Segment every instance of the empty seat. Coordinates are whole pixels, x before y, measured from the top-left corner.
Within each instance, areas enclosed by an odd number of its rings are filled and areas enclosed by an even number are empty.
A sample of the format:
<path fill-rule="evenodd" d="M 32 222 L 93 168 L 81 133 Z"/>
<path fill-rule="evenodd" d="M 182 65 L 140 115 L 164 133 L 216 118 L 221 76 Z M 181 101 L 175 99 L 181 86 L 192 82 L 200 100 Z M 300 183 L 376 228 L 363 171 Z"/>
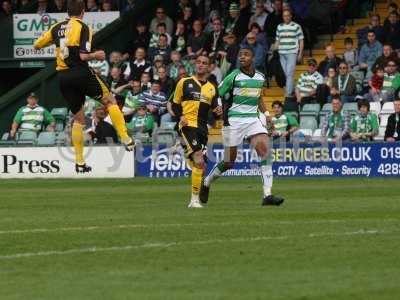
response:
<path fill-rule="evenodd" d="M 57 132 L 62 132 L 64 129 L 64 123 L 62 122 L 57 121 L 56 123 L 55 130 Z"/>
<path fill-rule="evenodd" d="M 381 126 L 379 128 L 379 132 L 377 136 L 373 139 L 376 141 L 383 141 L 384 139 L 386 128 L 387 127 Z"/>
<path fill-rule="evenodd" d="M 312 141 L 320 141 L 322 137 L 322 130 L 320 129 L 316 129 L 313 133 L 312 139 L 314 140 Z"/>
<path fill-rule="evenodd" d="M 175 145 L 176 138 L 176 134 L 175 131 L 171 130 L 165 130 L 159 129 L 161 130 L 157 130 L 153 135 L 153 143 L 158 144 Z"/>
<path fill-rule="evenodd" d="M 380 124 L 381 126 L 385 126 L 385 128 L 388 122 L 388 119 L 390 115 L 391 114 L 380 114 Z"/>
<path fill-rule="evenodd" d="M 56 144 L 56 134 L 53 132 L 41 132 L 38 137 L 37 144 L 37 145 L 44 146 L 51 146 Z"/>
<path fill-rule="evenodd" d="M 300 124 L 300 128 L 303 129 L 309 129 L 313 131 L 318 127 L 316 118 L 315 117 L 305 116 L 306 117 L 301 117 Z"/>
<path fill-rule="evenodd" d="M 357 103 L 352 103 L 352 102 L 350 103 L 345 103 L 343 106 L 343 111 L 346 112 L 353 114 L 356 114 L 358 110 L 358 106 Z"/>
<path fill-rule="evenodd" d="M 56 120 L 60 120 L 65 121 L 66 118 L 68 113 L 68 109 L 66 107 L 62 107 L 60 108 L 56 108 L 52 109 L 51 113 Z"/>
<path fill-rule="evenodd" d="M 380 102 L 370 102 L 370 111 L 375 113 L 376 115 L 380 115 L 379 114 L 381 110 L 381 106 Z"/>
<path fill-rule="evenodd" d="M 382 108 L 381 113 L 382 114 L 391 114 L 395 112 L 394 110 L 394 106 L 393 102 L 388 102 L 384 103 L 384 104 Z"/>
<path fill-rule="evenodd" d="M 318 116 L 318 115 L 320 111 L 320 105 L 318 104 L 305 104 L 302 109 L 300 113 L 300 116 L 307 115 Z"/>
<path fill-rule="evenodd" d="M 175 128 L 176 122 L 163 122 L 160 124 L 160 128 L 163 129 L 171 129 L 173 130 Z"/>
<path fill-rule="evenodd" d="M 0 141 L 0 146 L 11 146 L 16 144 L 14 143 L 16 143 L 14 139 L 9 140 L 9 133 L 7 132 L 5 133 L 4 133 Z"/>
<path fill-rule="evenodd" d="M 36 144 L 37 138 L 37 133 L 33 131 L 23 131 L 17 134 L 17 143 L 19 144 L 32 145 Z"/>
<path fill-rule="evenodd" d="M 66 142 L 66 136 L 64 132 L 60 132 L 56 134 L 56 144 L 59 145 L 64 145 Z"/>

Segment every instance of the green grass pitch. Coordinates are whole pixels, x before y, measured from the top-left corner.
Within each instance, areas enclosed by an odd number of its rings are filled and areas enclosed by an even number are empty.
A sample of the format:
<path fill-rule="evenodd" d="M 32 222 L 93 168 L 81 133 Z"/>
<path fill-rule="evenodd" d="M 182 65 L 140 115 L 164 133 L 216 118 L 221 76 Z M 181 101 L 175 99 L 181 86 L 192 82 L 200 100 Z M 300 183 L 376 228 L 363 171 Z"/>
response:
<path fill-rule="evenodd" d="M 285 197 L 287 202 L 281 207 L 261 207 L 261 183 L 259 178 L 223 178 L 212 187 L 208 208 L 193 210 L 186 208 L 189 198 L 189 179 L 151 179 L 138 178 L 130 180 L 0 180 L 0 299 L 275 299 L 332 299 L 336 300 L 351 299 L 400 299 L 400 188 L 399 179 L 275 179 L 274 192 Z"/>

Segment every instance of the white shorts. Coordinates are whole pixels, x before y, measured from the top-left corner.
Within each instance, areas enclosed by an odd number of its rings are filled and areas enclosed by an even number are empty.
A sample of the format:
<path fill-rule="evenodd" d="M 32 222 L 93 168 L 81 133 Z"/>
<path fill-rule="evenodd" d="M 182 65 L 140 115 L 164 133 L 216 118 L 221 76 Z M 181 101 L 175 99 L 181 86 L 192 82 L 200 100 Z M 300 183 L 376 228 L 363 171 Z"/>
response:
<path fill-rule="evenodd" d="M 267 129 L 263 125 L 259 118 L 254 118 L 254 122 L 240 122 L 230 121 L 230 126 L 224 126 L 222 130 L 223 140 L 224 146 L 229 147 L 235 147 L 243 143 L 244 139 L 251 137 L 258 134 L 267 134 Z"/>

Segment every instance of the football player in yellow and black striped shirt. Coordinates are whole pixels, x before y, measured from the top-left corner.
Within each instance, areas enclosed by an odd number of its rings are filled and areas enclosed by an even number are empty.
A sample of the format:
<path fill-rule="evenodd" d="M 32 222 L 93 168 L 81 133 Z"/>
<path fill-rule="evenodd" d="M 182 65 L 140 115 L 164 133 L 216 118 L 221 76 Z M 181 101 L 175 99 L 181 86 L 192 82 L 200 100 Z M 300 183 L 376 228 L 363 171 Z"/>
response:
<path fill-rule="evenodd" d="M 105 60 L 105 55 L 104 51 L 91 51 L 92 37 L 92 31 L 82 20 L 84 14 L 85 2 L 82 0 L 69 0 L 67 8 L 69 18 L 54 25 L 35 42 L 34 46 L 37 50 L 55 43 L 56 49 L 56 62 L 61 93 L 66 100 L 72 113 L 74 114 L 74 121 L 72 129 L 72 142 L 75 150 L 76 162 L 76 171 L 84 173 L 91 171 L 91 167 L 87 166 L 83 157 L 83 149 L 84 139 L 83 130 L 85 122 L 83 106 L 85 101 L 85 96 L 100 100 L 106 106 L 114 126 L 122 142 L 128 151 L 132 151 L 134 146 L 133 140 L 128 136 L 123 115 L 116 103 L 116 101 L 105 82 L 90 69 L 88 65 L 88 61 L 93 60 Z"/>
<path fill-rule="evenodd" d="M 188 163 L 192 169 L 192 194 L 189 206 L 195 208 L 202 207 L 199 200 L 199 194 L 201 183 L 206 167 L 206 149 L 208 138 L 208 128 L 207 126 L 208 114 L 210 110 L 217 116 L 221 116 L 222 112 L 222 108 L 218 104 L 218 92 L 216 87 L 207 80 L 209 73 L 210 58 L 206 56 L 200 55 L 196 60 L 196 72 L 194 76 L 183 78 L 177 83 L 172 103 L 172 110 L 175 116 L 180 118 L 178 129 L 179 134 L 182 138 L 182 143 Z"/>

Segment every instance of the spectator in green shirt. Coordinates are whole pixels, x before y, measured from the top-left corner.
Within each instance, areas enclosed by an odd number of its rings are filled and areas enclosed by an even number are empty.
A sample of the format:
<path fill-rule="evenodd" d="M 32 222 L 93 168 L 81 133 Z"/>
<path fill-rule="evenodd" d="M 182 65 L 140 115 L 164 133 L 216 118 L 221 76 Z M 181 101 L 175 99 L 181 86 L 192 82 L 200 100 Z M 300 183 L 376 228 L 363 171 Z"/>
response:
<path fill-rule="evenodd" d="M 48 128 L 49 131 L 54 131 L 55 125 L 55 120 L 48 110 L 43 107 L 38 105 L 38 100 L 37 96 L 32 92 L 27 99 L 27 105 L 20 108 L 16 114 L 13 121 L 10 132 L 10 138 L 15 138 L 16 132 L 19 131 L 33 131 L 37 133 L 41 131 L 44 126 L 49 125 Z"/>
<path fill-rule="evenodd" d="M 138 132 L 143 133 L 147 133 L 151 136 L 152 132 L 154 128 L 154 119 L 151 113 L 148 112 L 145 105 L 140 105 L 137 111 L 137 112 L 130 122 L 127 124 L 127 128 L 133 132 L 136 133 Z"/>
<path fill-rule="evenodd" d="M 274 116 L 272 118 L 272 122 L 274 126 L 273 130 L 272 135 L 274 139 L 285 138 L 288 140 L 291 134 L 297 130 L 298 130 L 299 126 L 297 119 L 293 117 L 293 115 L 287 113 L 283 113 L 283 106 L 282 102 L 278 101 L 274 101 L 272 104 L 272 108 L 274 112 Z"/>
<path fill-rule="evenodd" d="M 342 103 L 340 98 L 341 97 L 337 95 L 332 97 L 332 112 L 328 113 L 324 121 L 322 128 L 322 136 L 326 138 L 329 142 L 336 142 L 340 139 L 345 140 L 349 138 L 349 132 L 350 114 L 342 111 Z"/>
<path fill-rule="evenodd" d="M 376 114 L 370 112 L 370 103 L 364 99 L 360 99 L 358 102 L 358 109 L 359 111 L 357 115 L 353 116 L 350 125 L 350 134 L 352 141 L 372 141 L 373 137 L 377 135 L 379 131 L 379 127 L 378 120 Z"/>

